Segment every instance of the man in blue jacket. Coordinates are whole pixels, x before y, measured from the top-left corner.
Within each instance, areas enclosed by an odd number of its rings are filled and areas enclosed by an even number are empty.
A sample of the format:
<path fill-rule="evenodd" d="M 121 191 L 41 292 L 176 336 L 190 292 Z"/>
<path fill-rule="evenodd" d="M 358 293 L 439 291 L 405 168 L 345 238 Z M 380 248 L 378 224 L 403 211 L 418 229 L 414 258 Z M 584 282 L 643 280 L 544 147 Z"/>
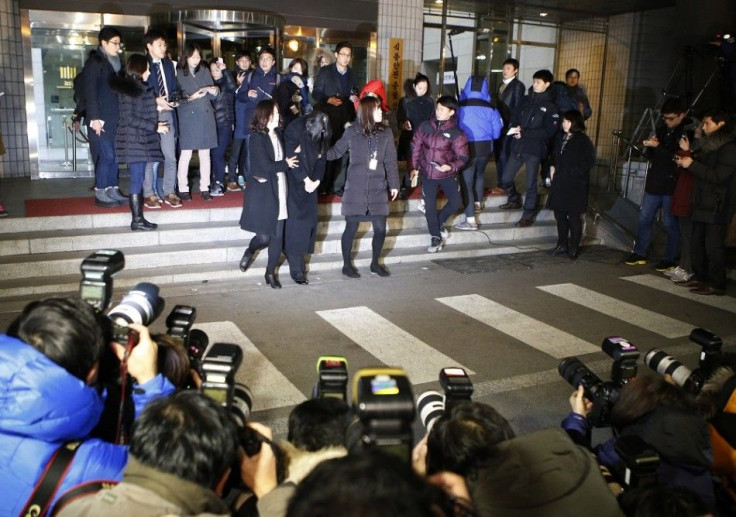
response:
<path fill-rule="evenodd" d="M 547 90 L 553 81 L 553 74 L 548 70 L 544 69 L 536 72 L 533 76 L 532 92 L 522 102 L 514 113 L 507 134 L 514 136 L 510 156 L 502 174 L 502 186 L 508 194 L 508 202 L 498 207 L 502 209 L 517 209 L 522 207 L 521 198 L 515 187 L 515 177 L 522 165 L 525 165 L 526 189 L 522 218 L 516 223 L 517 227 L 527 227 L 533 224 L 537 208 L 537 180 L 540 162 L 548 153 L 548 144 L 557 131 L 560 119 L 558 111 Z"/>
<path fill-rule="evenodd" d="M 60 496 L 80 483 L 95 480 L 120 480 L 127 460 L 127 447 L 87 438 L 98 423 L 104 407 L 104 397 L 95 386 L 101 357 L 106 346 L 102 331 L 92 308 L 79 298 L 52 298 L 28 306 L 11 327 L 9 334 L 0 334 L 0 478 L 3 494 L 0 498 L 0 515 L 20 515 L 55 452 L 69 442 L 81 442 L 51 501 L 49 513 Z M 130 324 L 139 334 L 139 342 L 127 359 L 128 372 L 135 381 L 133 396 L 136 417 L 150 400 L 173 392 L 173 386 L 157 370 L 157 348 L 145 326 Z M 116 344 L 118 357 L 122 357 L 122 347 Z"/>
<path fill-rule="evenodd" d="M 483 76 L 470 76 L 460 96 L 458 126 L 467 136 L 468 141 L 469 159 L 467 166 L 462 172 L 462 183 L 465 206 L 465 220 L 454 227 L 460 230 L 477 230 L 478 226 L 475 215 L 483 209 L 485 169 L 493 149 L 493 141 L 500 136 L 503 123 L 498 111 L 492 106 L 487 79 Z"/>

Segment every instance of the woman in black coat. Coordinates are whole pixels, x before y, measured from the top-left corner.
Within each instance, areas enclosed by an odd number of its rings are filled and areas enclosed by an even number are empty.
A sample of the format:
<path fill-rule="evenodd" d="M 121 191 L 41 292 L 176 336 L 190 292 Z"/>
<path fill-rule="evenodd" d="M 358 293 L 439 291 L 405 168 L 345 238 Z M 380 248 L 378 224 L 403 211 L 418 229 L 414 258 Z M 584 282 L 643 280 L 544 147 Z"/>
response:
<path fill-rule="evenodd" d="M 279 111 L 273 100 L 263 100 L 257 104 L 248 141 L 248 151 L 249 165 L 246 169 L 246 184 L 243 208 L 240 223 L 241 229 L 255 233 L 239 264 L 241 271 L 245 272 L 251 265 L 256 253 L 262 249 L 268 247 L 268 261 L 265 276 L 266 283 L 273 288 L 281 288 L 281 284 L 275 275 L 283 245 L 284 225 L 287 218 L 287 187 L 286 172 L 299 164 L 296 156 L 286 157 L 281 137 L 277 129 L 279 125 Z"/>
<path fill-rule="evenodd" d="M 343 274 L 351 278 L 357 278 L 361 276 L 351 262 L 352 245 L 360 222 L 371 221 L 373 229 L 371 272 L 384 276 L 389 276 L 389 272 L 378 262 L 386 236 L 386 223 L 389 212 L 387 189 L 390 189 L 391 200 L 395 200 L 398 194 L 399 183 L 396 153 L 392 132 L 382 124 L 383 116 L 380 98 L 367 96 L 360 100 L 356 122 L 345 131 L 342 136 L 327 153 L 326 160 L 336 160 L 349 151 L 350 161 L 342 204 L 342 213 L 346 218 L 346 225 L 341 241 L 343 260 Z"/>
<path fill-rule="evenodd" d="M 577 258 L 582 234 L 582 215 L 587 209 L 590 172 L 595 163 L 596 154 L 594 145 L 584 133 L 585 127 L 583 116 L 576 110 L 571 110 L 564 113 L 562 123 L 563 132 L 557 137 L 550 174 L 552 181 L 548 203 L 548 208 L 552 209 L 557 223 L 558 237 L 557 246 L 550 251 L 551 255 L 567 254 L 573 260 Z"/>
<path fill-rule="evenodd" d="M 275 97 L 277 101 L 282 120 L 282 126 L 287 129 L 291 123 L 299 117 L 311 113 L 312 107 L 309 101 L 309 92 L 306 80 L 307 76 L 307 64 L 305 60 L 301 58 L 294 58 L 288 66 L 288 72 L 283 75 L 283 79 L 279 84 L 277 88 Z"/>
<path fill-rule="evenodd" d="M 111 87 L 119 96 L 119 122 L 115 138 L 116 155 L 119 162 L 128 164 L 130 175 L 130 189 L 129 204 L 132 214 L 131 231 L 146 231 L 155 229 L 157 225 L 146 220 L 143 216 L 143 182 L 147 163 L 162 162 L 163 160 L 158 133 L 168 133 L 169 127 L 163 122 L 159 122 L 154 92 L 145 85 L 150 73 L 148 60 L 143 54 L 132 54 L 128 60 L 125 69 L 125 74 L 112 76 L 110 80 Z"/>
<path fill-rule="evenodd" d="M 328 116 L 322 112 L 313 112 L 307 117 L 301 117 L 293 121 L 285 131 L 286 155 L 296 155 L 299 161 L 297 167 L 290 169 L 287 175 L 288 183 L 287 208 L 289 217 L 286 221 L 285 228 L 284 250 L 288 259 L 291 277 L 298 284 L 307 286 L 304 255 L 314 253 L 318 216 L 318 199 L 317 188 L 324 177 L 326 162 L 324 156 L 331 140 L 331 130 Z"/>
<path fill-rule="evenodd" d="M 217 147 L 211 150 L 212 166 L 215 183 L 210 189 L 210 194 L 214 197 L 223 196 L 226 190 L 240 190 L 235 181 L 225 186 L 225 155 L 232 139 L 235 121 L 235 112 L 234 108 L 236 87 L 234 78 L 226 68 L 222 58 L 211 62 L 209 66 L 214 83 L 219 89 L 218 95 L 212 100 L 215 116 L 217 136 Z"/>

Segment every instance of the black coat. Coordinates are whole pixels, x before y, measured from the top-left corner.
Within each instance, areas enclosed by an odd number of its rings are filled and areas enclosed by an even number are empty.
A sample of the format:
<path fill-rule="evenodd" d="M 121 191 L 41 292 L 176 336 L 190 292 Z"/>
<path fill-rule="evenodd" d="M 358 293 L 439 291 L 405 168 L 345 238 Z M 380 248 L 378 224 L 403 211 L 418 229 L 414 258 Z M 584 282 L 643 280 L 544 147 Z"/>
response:
<path fill-rule="evenodd" d="M 104 51 L 99 47 L 95 52 L 90 53 L 90 57 L 85 63 L 83 71 L 86 118 L 87 123 L 96 120 L 104 120 L 104 130 L 98 138 L 111 141 L 115 139 L 115 134 L 119 121 L 119 108 L 118 97 L 110 85 L 110 80 L 116 73 L 108 59 L 104 57 Z"/>
<path fill-rule="evenodd" d="M 303 115 L 307 114 L 312 111 L 308 101 L 309 92 L 306 83 L 306 79 L 293 73 L 289 72 L 283 78 L 276 90 L 275 99 L 277 103 L 282 123 L 282 127 L 287 128 L 294 120 Z M 295 76 L 302 80 L 303 86 L 301 89 L 292 81 Z"/>
<path fill-rule="evenodd" d="M 338 142 L 327 152 L 326 159 L 333 160 L 340 158 L 345 152 L 350 151 L 350 159 L 342 203 L 342 215 L 348 216 L 369 214 L 388 216 L 389 212 L 388 201 L 388 189 L 399 189 L 399 183 L 396 152 L 392 133 L 388 128 L 378 131 L 369 137 L 363 134 L 355 124 L 348 128 Z M 375 170 L 370 169 L 369 164 L 373 150 L 376 154 L 377 166 Z"/>
<path fill-rule="evenodd" d="M 110 80 L 111 89 L 117 93 L 119 108 L 119 122 L 115 138 L 115 144 L 117 160 L 122 163 L 151 162 L 160 162 L 164 160 L 161 150 L 159 136 L 157 132 L 158 124 L 158 115 L 154 92 L 143 83 L 132 78 L 115 75 Z"/>
<path fill-rule="evenodd" d="M 271 139 L 267 133 L 260 133 L 252 132 L 248 138 L 248 155 L 250 165 L 247 169 L 245 192 L 243 200 L 243 209 L 240 220 L 240 225 L 243 230 L 250 231 L 258 234 L 275 235 L 279 210 L 277 172 L 283 172 L 288 174 L 288 166 L 285 160 L 275 161 L 275 154 Z M 264 182 L 257 181 L 256 177 L 267 180 Z"/>
<path fill-rule="evenodd" d="M 736 196 L 736 135 L 721 129 L 703 139 L 702 151 L 688 169 L 697 178 L 692 201 L 692 221 L 713 224 L 728 224 L 734 212 L 734 196 Z"/>
<path fill-rule="evenodd" d="M 645 184 L 645 192 L 654 195 L 664 195 L 671 196 L 674 192 L 677 177 L 674 159 L 675 153 L 679 148 L 679 142 L 685 130 L 685 124 L 682 123 L 674 128 L 670 129 L 663 125 L 657 128 L 655 133 L 660 145 L 656 147 L 646 147 L 644 156 L 652 162 L 647 174 Z"/>
<path fill-rule="evenodd" d="M 315 101 L 329 117 L 332 130 L 333 144 L 341 137 L 344 131 L 345 122 L 351 122 L 356 118 L 354 104 L 350 100 L 350 95 L 357 95 L 358 91 L 353 70 L 348 66 L 346 73 L 346 85 L 343 89 L 340 73 L 337 69 L 337 64 L 333 64 L 320 68 L 314 84 L 312 95 Z M 339 106 L 333 106 L 326 101 L 331 97 L 338 97 L 344 102 Z"/>
<path fill-rule="evenodd" d="M 523 99 L 525 94 L 525 84 L 515 77 L 504 89 L 503 93 L 499 94 L 498 99 L 497 107 L 501 115 L 505 127 L 508 127 L 512 115 Z"/>
<path fill-rule="evenodd" d="M 549 90 L 539 93 L 532 93 L 524 98 L 512 115 L 509 127 L 521 126 L 521 139 L 512 139 L 511 151 L 519 154 L 529 154 L 542 158 L 546 158 L 548 153 L 548 144 L 557 133 L 560 119 L 557 107 L 552 100 L 551 94 Z"/>
<path fill-rule="evenodd" d="M 595 147 L 586 135 L 578 132 L 573 134 L 564 147 L 562 146 L 564 133 L 559 135 L 556 140 L 552 162 L 555 167 L 555 173 L 553 177 L 548 203 L 548 208 L 559 211 L 581 213 L 587 211 L 590 172 L 595 163 L 596 155 Z"/>
<path fill-rule="evenodd" d="M 217 80 L 213 79 L 214 83 L 220 90 L 218 96 L 211 100 L 215 113 L 215 117 L 217 126 L 231 125 L 235 125 L 235 99 L 236 85 L 234 80 L 229 71 L 223 69 L 223 74 L 221 78 Z"/>
<path fill-rule="evenodd" d="M 318 195 L 316 190 L 310 193 L 305 190 L 304 180 L 307 176 L 312 180 L 324 180 L 326 161 L 324 157 L 319 157 L 319 148 L 312 141 L 305 129 L 306 118 L 301 117 L 294 120 L 285 131 L 285 148 L 286 156 L 292 156 L 297 155 L 300 165 L 287 171 L 288 188 L 287 205 L 288 213 L 285 228 L 284 248 L 287 254 L 291 253 L 302 254 L 313 253 L 316 237 L 316 231 L 318 219 Z M 300 146 L 300 153 L 294 152 Z"/>

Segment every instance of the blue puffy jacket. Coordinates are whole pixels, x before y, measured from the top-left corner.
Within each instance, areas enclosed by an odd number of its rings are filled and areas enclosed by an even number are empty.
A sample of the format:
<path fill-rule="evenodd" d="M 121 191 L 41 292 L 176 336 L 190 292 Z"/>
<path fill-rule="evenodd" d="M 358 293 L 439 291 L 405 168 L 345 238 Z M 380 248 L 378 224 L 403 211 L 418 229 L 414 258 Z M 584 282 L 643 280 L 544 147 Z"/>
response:
<path fill-rule="evenodd" d="M 458 125 L 466 134 L 469 142 L 490 141 L 497 139 L 501 134 L 503 123 L 500 114 L 491 104 L 491 97 L 489 92 L 488 83 L 486 77 L 470 76 L 467 81 L 465 86 L 460 95 Z"/>
<path fill-rule="evenodd" d="M 96 389 L 87 385 L 32 347 L 15 338 L 0 333 L 0 488 L 0 515 L 20 515 L 35 485 L 55 450 L 66 441 L 84 440 L 97 424 L 103 409 L 103 398 Z M 127 460 L 127 447 L 88 438 L 81 444 L 52 502 L 52 507 L 60 495 L 82 482 L 93 480 L 120 480 Z M 137 388 L 134 397 L 136 416 L 151 399 L 173 392 L 173 387 L 161 374 Z"/>

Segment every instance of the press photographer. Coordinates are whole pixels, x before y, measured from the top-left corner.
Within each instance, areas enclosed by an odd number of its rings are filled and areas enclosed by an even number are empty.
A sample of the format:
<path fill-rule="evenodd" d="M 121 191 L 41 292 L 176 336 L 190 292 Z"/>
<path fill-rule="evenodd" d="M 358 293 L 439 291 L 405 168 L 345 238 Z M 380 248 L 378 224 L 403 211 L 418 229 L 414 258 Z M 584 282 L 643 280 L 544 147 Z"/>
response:
<path fill-rule="evenodd" d="M 119 480 L 127 460 L 127 448 L 88 437 L 102 415 L 105 396 L 96 386 L 101 357 L 107 346 L 93 308 L 77 297 L 49 299 L 29 304 L 12 324 L 7 335 L 0 335 L 0 442 L 0 483 L 3 495 L 0 499 L 0 515 L 24 515 L 30 511 L 35 515 L 42 515 L 53 507 L 60 495 L 78 484 L 92 480 Z M 131 324 L 129 329 L 137 333 L 138 345 L 128 352 L 127 370 L 135 383 L 133 397 L 136 415 L 151 400 L 174 391 L 171 385 L 157 370 L 157 348 L 144 325 Z M 64 475 L 44 474 L 52 460 L 55 466 L 69 465 Z M 113 349 L 118 360 L 126 354 L 125 347 L 114 343 Z M 39 489 L 32 498 L 32 492 L 38 483 Z"/>

